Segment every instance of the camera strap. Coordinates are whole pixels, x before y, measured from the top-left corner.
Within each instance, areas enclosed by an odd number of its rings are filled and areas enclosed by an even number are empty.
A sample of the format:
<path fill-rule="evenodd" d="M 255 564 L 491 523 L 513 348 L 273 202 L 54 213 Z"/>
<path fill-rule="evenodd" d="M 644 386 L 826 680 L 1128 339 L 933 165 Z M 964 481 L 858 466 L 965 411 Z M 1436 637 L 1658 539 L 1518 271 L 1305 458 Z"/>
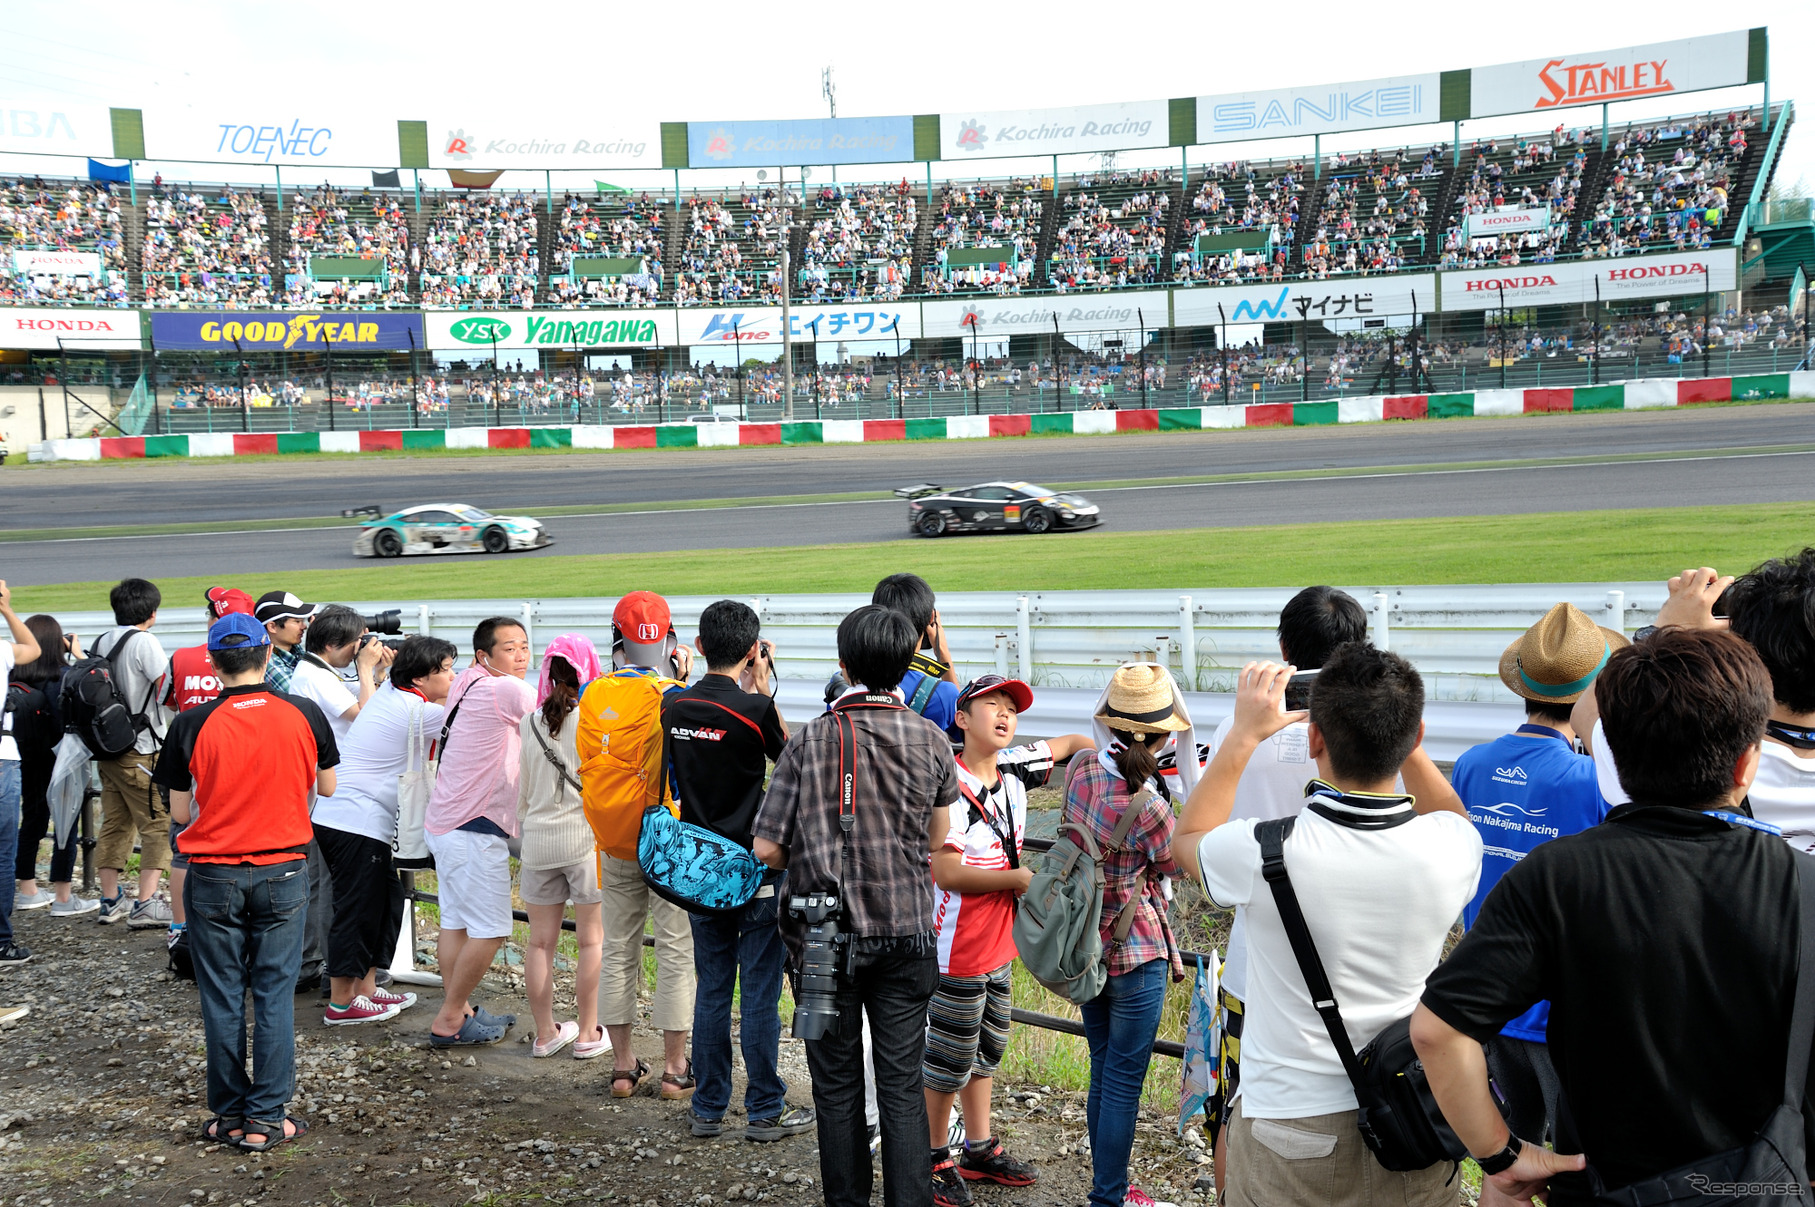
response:
<path fill-rule="evenodd" d="M 861 695 L 850 695 L 834 703 L 829 711 L 838 741 L 839 826 L 842 836 L 839 883 L 839 891 L 842 899 L 852 833 L 854 829 L 856 796 L 857 733 L 854 713 L 860 710 L 907 710 L 894 694 L 867 692 Z"/>

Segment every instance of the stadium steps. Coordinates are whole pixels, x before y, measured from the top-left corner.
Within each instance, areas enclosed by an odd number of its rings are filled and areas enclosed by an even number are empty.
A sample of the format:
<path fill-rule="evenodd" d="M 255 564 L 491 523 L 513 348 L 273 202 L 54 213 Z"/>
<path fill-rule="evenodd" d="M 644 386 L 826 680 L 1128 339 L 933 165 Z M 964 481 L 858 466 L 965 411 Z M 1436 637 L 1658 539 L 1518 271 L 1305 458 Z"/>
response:
<path fill-rule="evenodd" d="M 1039 240 L 1037 245 L 1034 270 L 1031 280 L 1042 285 L 1050 280 L 1050 258 L 1062 218 L 1061 204 L 1058 195 L 1049 195 L 1043 200 Z"/>
<path fill-rule="evenodd" d="M 1760 195 L 1766 195 L 1781 159 L 1791 131 L 1785 129 L 1778 145 L 1778 155 L 1767 163 L 1766 156 L 1769 150 L 1771 136 L 1755 128 L 1748 143 L 1746 154 L 1734 190 L 1730 193 L 1728 207 L 1714 241 L 1718 244 L 1732 241 L 1746 203 L 1761 175 L 1764 179 Z M 1788 119 L 1780 107 L 1774 114 L 1774 121 L 1793 120 L 1793 112 Z"/>
<path fill-rule="evenodd" d="M 1164 283 L 1172 282 L 1176 255 L 1180 250 L 1184 232 L 1189 224 L 1186 216 L 1187 204 L 1187 190 L 1189 182 L 1188 177 L 1185 181 L 1168 186 L 1167 191 L 1170 197 L 1171 214 L 1165 246 L 1159 271 L 1160 280 Z"/>
<path fill-rule="evenodd" d="M 659 296 L 665 301 L 672 301 L 680 279 L 687 220 L 685 208 L 677 193 L 676 204 L 666 207 L 663 234 L 663 261 L 665 276 Z"/>
<path fill-rule="evenodd" d="M 1566 255 L 1578 254 L 1593 223 L 1595 213 L 1603 198 L 1618 159 L 1611 144 L 1604 152 L 1596 142 L 1588 150 L 1589 161 L 1583 175 L 1584 184 L 1578 196 L 1571 231 L 1562 249 Z"/>
<path fill-rule="evenodd" d="M 932 232 L 938 221 L 936 193 L 929 182 L 924 187 L 923 201 L 920 205 L 913 245 L 912 266 L 910 270 L 909 291 L 917 291 L 924 279 L 925 270 L 933 264 Z"/>
<path fill-rule="evenodd" d="M 1301 195 L 1299 219 L 1295 228 L 1293 252 L 1289 259 L 1293 263 L 1303 266 L 1312 234 L 1317 229 L 1319 216 L 1322 211 L 1333 174 L 1325 164 L 1321 175 L 1312 181 Z"/>
<path fill-rule="evenodd" d="M 557 225 L 557 214 L 550 212 L 546 201 L 536 207 L 538 239 L 537 246 L 538 280 L 535 292 L 537 299 L 544 303 L 553 304 L 551 278 L 553 271 L 553 259 Z M 561 204 L 565 206 L 565 196 Z"/>
<path fill-rule="evenodd" d="M 129 298 L 142 299 L 144 285 L 142 259 L 146 225 L 145 208 L 149 194 L 149 187 L 143 191 L 145 195 L 136 205 L 126 197 L 119 198 L 123 229 L 122 238 L 125 253 Z"/>
<path fill-rule="evenodd" d="M 1463 182 L 1473 176 L 1473 166 L 1455 163 L 1455 149 L 1446 148 L 1449 153 L 1442 156 L 1444 166 L 1437 198 L 1432 204 L 1430 217 L 1427 221 L 1426 253 L 1419 262 L 1426 264 L 1438 263 L 1444 255 L 1444 243 L 1450 227 L 1460 221 L 1457 211 Z"/>

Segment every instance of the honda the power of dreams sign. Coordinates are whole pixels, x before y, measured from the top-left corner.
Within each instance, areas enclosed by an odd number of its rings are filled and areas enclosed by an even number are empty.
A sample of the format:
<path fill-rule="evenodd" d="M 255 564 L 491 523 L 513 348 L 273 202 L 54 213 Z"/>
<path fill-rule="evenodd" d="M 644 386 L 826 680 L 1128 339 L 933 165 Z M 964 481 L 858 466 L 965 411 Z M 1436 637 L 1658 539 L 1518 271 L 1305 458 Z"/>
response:
<path fill-rule="evenodd" d="M 1679 297 L 1707 292 L 1715 293 L 1736 288 L 1736 253 L 1732 248 L 1702 252 L 1558 263 L 1522 265 L 1514 267 L 1447 272 L 1440 277 L 1444 312 L 1497 309 L 1543 305 L 1591 303 L 1595 298 L 1597 280 L 1601 301 L 1608 302 L 1653 297 Z"/>

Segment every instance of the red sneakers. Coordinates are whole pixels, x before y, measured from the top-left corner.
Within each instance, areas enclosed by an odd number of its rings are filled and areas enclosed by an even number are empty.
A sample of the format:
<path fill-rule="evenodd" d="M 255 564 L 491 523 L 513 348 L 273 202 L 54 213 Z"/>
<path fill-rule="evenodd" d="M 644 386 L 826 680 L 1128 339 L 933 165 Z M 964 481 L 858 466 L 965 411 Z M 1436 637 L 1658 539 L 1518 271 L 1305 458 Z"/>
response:
<path fill-rule="evenodd" d="M 416 1004 L 418 1000 L 417 994 L 407 992 L 400 994 L 392 993 L 380 986 L 369 996 L 369 1000 L 375 1005 L 382 1007 L 394 1006 L 400 1011 L 407 1009 Z"/>
<path fill-rule="evenodd" d="M 354 1025 L 382 1021 L 395 1017 L 401 1009 L 395 1005 L 379 1005 L 370 998 L 360 995 L 344 1008 L 338 1008 L 331 1004 L 324 1010 L 324 1024 L 332 1026 Z"/>

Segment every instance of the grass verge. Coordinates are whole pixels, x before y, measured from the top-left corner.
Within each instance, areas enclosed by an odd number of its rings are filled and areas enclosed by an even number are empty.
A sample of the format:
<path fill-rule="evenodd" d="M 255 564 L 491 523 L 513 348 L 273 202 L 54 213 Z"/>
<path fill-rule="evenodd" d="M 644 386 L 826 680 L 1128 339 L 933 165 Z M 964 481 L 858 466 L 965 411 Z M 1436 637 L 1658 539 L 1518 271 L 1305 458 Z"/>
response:
<path fill-rule="evenodd" d="M 1741 569 L 1810 543 L 1815 529 L 1815 502 L 1200 529 L 1152 532 L 1101 531 L 1062 537 L 975 537 L 793 547 L 521 558 L 438 558 L 289 573 L 239 585 L 255 594 L 277 585 L 308 598 L 330 600 L 525 599 L 615 595 L 636 588 L 676 595 L 867 591 L 881 578 L 911 565 L 940 591 L 1264 587 L 1316 582 L 1425 584 L 1661 580 L 1692 564 Z M 109 583 L 13 584 L 15 606 L 25 612 L 106 609 Z M 220 576 L 160 580 L 166 598 L 196 598 Z"/>

